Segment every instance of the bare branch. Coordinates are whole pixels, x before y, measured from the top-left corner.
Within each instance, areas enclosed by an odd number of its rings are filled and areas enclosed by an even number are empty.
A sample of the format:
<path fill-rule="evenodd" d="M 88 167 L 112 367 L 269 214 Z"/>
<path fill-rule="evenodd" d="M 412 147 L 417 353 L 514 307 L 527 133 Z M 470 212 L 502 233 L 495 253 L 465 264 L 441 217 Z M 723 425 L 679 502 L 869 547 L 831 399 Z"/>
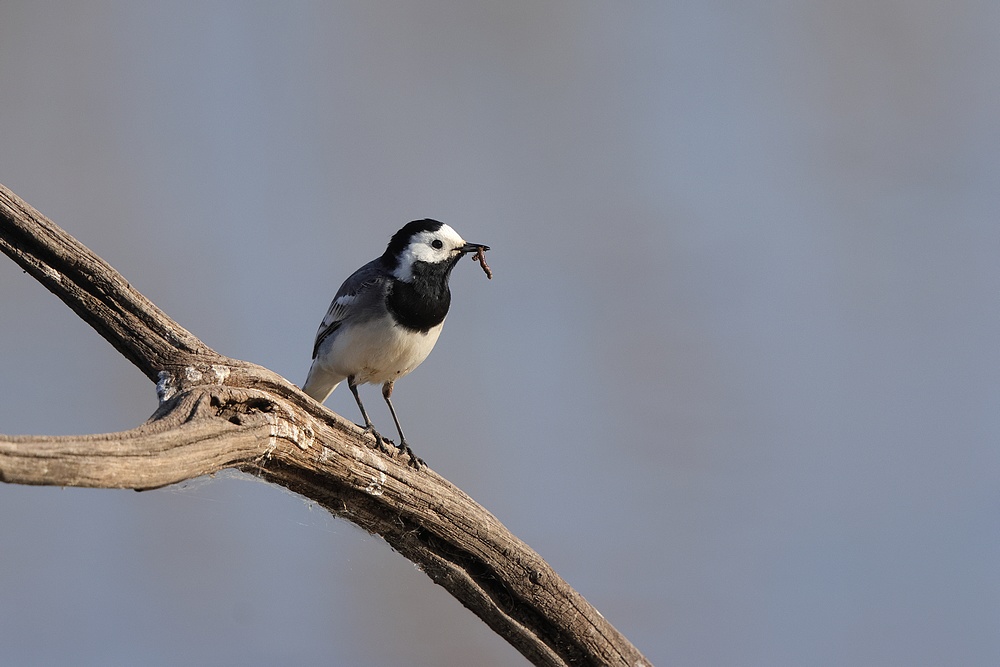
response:
<path fill-rule="evenodd" d="M 362 430 L 305 396 L 298 388 L 268 369 L 218 354 L 163 313 L 101 259 L 0 184 L 0 248 L 58 296 L 156 383 L 162 404 L 146 424 L 122 433 L 85 436 L 0 436 L 0 480 L 8 483 L 148 489 L 231 468 L 239 469 L 285 487 L 315 501 L 334 513 L 385 539 L 537 665 L 649 665 L 646 659 L 545 561 L 466 494 L 429 469 L 414 471 L 405 460 L 385 456 Z"/>

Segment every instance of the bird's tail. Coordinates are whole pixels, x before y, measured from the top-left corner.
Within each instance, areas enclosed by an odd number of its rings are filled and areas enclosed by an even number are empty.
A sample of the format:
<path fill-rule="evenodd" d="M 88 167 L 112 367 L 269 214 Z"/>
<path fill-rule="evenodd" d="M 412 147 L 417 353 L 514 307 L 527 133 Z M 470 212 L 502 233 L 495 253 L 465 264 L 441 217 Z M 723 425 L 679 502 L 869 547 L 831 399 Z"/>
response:
<path fill-rule="evenodd" d="M 339 375 L 331 373 L 322 368 L 318 364 L 314 363 L 311 367 L 306 380 L 302 387 L 302 391 L 322 404 L 336 388 L 345 378 Z"/>

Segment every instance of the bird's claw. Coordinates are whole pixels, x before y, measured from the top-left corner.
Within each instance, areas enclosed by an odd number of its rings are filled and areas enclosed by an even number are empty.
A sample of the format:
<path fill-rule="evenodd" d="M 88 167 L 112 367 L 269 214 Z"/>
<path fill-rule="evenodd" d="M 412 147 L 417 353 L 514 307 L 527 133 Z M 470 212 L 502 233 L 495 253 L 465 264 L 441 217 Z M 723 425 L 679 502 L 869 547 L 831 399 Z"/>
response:
<path fill-rule="evenodd" d="M 379 450 L 390 456 L 395 456 L 400 453 L 407 455 L 409 458 L 408 465 L 418 470 L 422 467 L 426 467 L 426 463 L 421 458 L 417 457 L 404 439 L 399 446 L 396 446 L 392 440 L 383 436 L 374 429 L 373 425 L 364 427 L 364 431 L 372 435 L 375 439 Z"/>
<path fill-rule="evenodd" d="M 407 445 L 404 440 L 399 447 L 400 451 L 409 457 L 408 465 L 418 470 L 422 467 L 427 467 L 425 462 L 420 458 L 416 456 L 408 444 Z"/>
<path fill-rule="evenodd" d="M 391 456 L 395 454 L 397 450 L 397 448 L 392 440 L 384 437 L 379 437 L 379 449 L 384 453 Z"/>
<path fill-rule="evenodd" d="M 364 432 L 371 434 L 375 439 L 378 449 L 384 453 L 390 455 L 394 454 L 397 450 L 392 440 L 385 437 L 375 430 L 373 425 L 364 426 Z"/>

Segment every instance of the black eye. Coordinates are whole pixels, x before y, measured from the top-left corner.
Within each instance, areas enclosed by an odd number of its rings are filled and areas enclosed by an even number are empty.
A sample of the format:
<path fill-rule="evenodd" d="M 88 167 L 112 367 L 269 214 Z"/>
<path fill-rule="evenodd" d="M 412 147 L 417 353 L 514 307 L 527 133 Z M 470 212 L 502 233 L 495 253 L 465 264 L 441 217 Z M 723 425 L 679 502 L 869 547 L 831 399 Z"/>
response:
<path fill-rule="evenodd" d="M 443 243 L 440 239 L 436 239 L 431 242 L 431 246 L 436 249 L 440 249 L 443 247 Z"/>

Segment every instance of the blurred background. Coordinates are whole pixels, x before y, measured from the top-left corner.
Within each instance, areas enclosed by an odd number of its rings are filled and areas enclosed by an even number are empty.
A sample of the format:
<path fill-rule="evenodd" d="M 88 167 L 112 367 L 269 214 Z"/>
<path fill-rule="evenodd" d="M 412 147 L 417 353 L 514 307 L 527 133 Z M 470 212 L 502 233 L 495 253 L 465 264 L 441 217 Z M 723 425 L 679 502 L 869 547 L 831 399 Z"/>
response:
<path fill-rule="evenodd" d="M 491 244 L 492 282 L 469 260 L 453 273 L 453 310 L 434 354 L 396 388 L 395 405 L 417 452 L 529 543 L 657 665 L 995 665 L 1000 663 L 1000 122 L 1000 3 L 969 0 L 678 2 L 57 2 L 4 0 L 0 7 L 0 181 L 102 256 L 171 316 L 216 349 L 303 382 L 318 324 L 339 284 L 408 220 L 434 216 L 472 241 Z M 519 665 L 521 656 L 382 541 L 283 490 L 234 473 L 150 492 L 0 486 L 0 639 L 7 664 Z M 69 310 L 5 257 L 0 261 L 0 433 L 64 434 L 116 431 L 144 422 L 156 407 L 155 387 Z M 391 420 L 374 387 L 363 388 L 375 423 L 391 431 Z M 333 410 L 360 422 L 351 394 L 342 388 L 328 401 Z"/>

